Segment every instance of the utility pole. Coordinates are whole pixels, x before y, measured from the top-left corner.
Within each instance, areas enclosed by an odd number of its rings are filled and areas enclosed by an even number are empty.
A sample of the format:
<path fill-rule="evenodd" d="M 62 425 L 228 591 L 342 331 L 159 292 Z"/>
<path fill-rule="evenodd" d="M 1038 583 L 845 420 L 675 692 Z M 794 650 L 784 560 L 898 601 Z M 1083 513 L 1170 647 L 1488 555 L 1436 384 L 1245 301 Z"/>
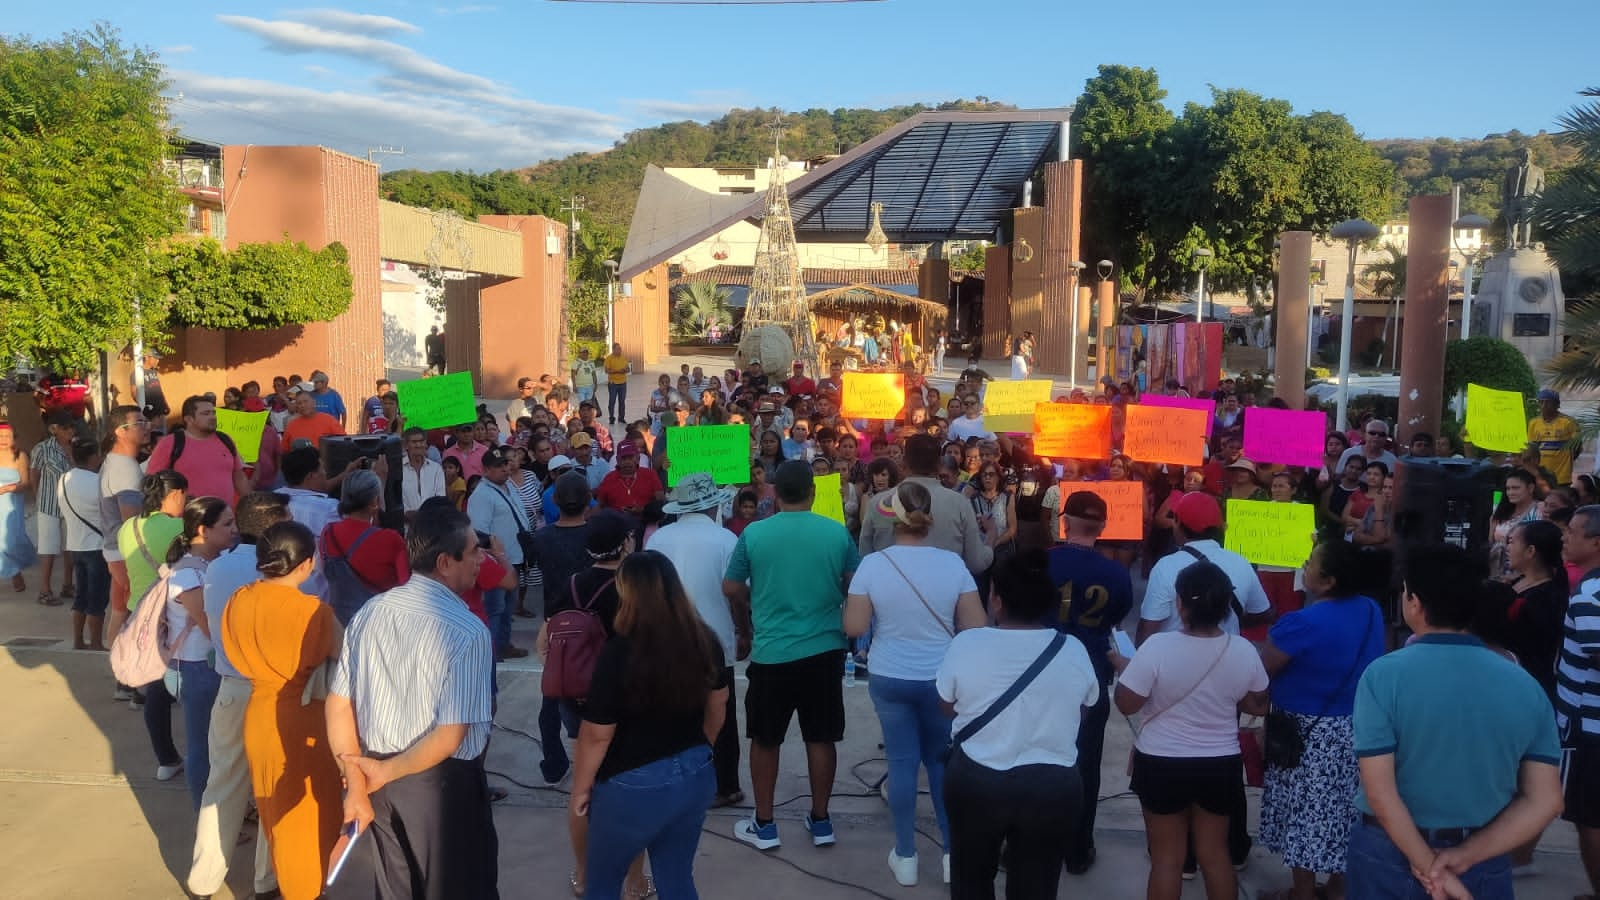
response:
<path fill-rule="evenodd" d="M 576 256 L 576 238 L 579 228 L 577 214 L 585 209 L 585 200 L 583 196 L 575 194 L 563 200 L 561 211 L 569 214 L 568 247 L 568 255 L 564 269 L 565 281 L 558 327 L 558 343 L 556 357 L 559 378 L 566 379 L 570 372 L 568 360 L 568 353 L 570 338 L 569 326 L 570 312 L 570 295 L 576 284 L 572 274 L 572 263 Z"/>
<path fill-rule="evenodd" d="M 369 147 L 367 151 L 367 157 L 369 162 L 375 162 L 374 157 L 378 155 L 392 155 L 403 156 L 405 152 L 403 147 L 395 147 L 387 145 L 383 145 L 376 147 Z"/>

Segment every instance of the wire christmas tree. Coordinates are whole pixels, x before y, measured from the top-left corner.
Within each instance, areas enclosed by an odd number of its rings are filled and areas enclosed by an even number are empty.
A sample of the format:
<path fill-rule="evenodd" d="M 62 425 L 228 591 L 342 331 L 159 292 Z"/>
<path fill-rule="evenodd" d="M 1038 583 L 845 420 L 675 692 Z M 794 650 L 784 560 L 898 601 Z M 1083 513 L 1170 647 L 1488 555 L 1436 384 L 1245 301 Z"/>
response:
<path fill-rule="evenodd" d="M 783 171 L 789 161 L 777 150 L 781 124 L 774 122 L 775 151 L 771 164 L 771 178 L 766 194 L 766 207 L 755 255 L 744 323 L 746 334 L 758 327 L 770 325 L 782 328 L 792 339 L 795 360 L 803 361 L 811 372 L 817 372 L 816 348 L 796 244 L 794 229 Z"/>

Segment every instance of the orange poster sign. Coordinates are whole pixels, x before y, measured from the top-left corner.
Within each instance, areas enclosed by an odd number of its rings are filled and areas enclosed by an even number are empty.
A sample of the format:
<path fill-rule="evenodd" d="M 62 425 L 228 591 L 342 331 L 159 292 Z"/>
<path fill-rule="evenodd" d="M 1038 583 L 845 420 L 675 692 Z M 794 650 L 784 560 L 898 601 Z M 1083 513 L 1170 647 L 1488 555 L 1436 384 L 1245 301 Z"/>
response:
<path fill-rule="evenodd" d="M 1101 540 L 1144 540 L 1144 483 L 1137 481 L 1103 481 L 1099 482 L 1064 482 L 1059 485 L 1061 506 L 1065 508 L 1066 498 L 1076 491 L 1090 491 L 1102 497 L 1107 505 L 1107 526 L 1100 536 Z M 1066 538 L 1066 523 L 1064 517 L 1058 515 L 1057 538 L 1063 542 Z"/>
<path fill-rule="evenodd" d="M 1127 409 L 1124 452 L 1135 461 L 1190 466 L 1203 465 L 1208 414 L 1199 410 L 1131 405 Z"/>
<path fill-rule="evenodd" d="M 895 420 L 899 417 L 906 401 L 903 374 L 844 372 L 843 377 L 843 390 L 841 414 L 848 418 L 859 419 Z"/>
<path fill-rule="evenodd" d="M 1034 454 L 1045 457 L 1102 460 L 1109 457 L 1111 448 L 1110 429 L 1110 407 L 1082 404 L 1038 403 L 1034 408 Z"/>

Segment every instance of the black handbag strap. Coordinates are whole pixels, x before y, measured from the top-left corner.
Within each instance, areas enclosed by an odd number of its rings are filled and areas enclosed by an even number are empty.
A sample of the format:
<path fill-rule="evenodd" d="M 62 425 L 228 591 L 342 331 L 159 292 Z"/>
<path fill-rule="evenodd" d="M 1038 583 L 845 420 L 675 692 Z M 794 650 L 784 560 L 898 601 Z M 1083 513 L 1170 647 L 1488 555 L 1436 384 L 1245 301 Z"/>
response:
<path fill-rule="evenodd" d="M 512 512 L 514 525 L 519 533 L 526 534 L 532 534 L 532 529 L 524 526 L 525 510 L 519 512 L 517 506 L 511 502 L 509 489 L 501 490 L 497 489 L 493 491 L 499 496 Z"/>
<path fill-rule="evenodd" d="M 968 723 L 953 737 L 953 745 L 958 746 L 970 738 L 991 722 L 1012 703 L 1055 657 L 1065 643 L 1066 635 L 1058 631 L 1044 650 L 1007 690 L 979 716 Z"/>
<path fill-rule="evenodd" d="M 1346 674 L 1336 691 L 1328 697 L 1318 715 L 1319 723 L 1324 718 L 1336 699 L 1340 696 L 1348 685 L 1358 669 L 1362 660 L 1372 624 L 1374 606 L 1368 605 L 1368 616 L 1357 645 L 1355 656 Z"/>
<path fill-rule="evenodd" d="M 1237 618 L 1239 626 L 1242 630 L 1245 613 L 1236 591 L 1231 601 L 1231 607 Z M 1197 562 L 1210 562 L 1209 558 L 1190 545 L 1186 544 L 1178 548 L 1192 556 Z"/>

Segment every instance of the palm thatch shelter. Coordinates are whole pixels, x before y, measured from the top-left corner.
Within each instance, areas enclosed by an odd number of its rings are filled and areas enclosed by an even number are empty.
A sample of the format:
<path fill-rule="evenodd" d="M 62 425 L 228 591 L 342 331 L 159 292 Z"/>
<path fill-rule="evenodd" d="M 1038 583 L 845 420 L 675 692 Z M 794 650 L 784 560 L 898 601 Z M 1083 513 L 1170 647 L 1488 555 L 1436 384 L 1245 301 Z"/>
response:
<path fill-rule="evenodd" d="M 854 284 L 811 294 L 807 299 L 817 329 L 831 337 L 837 335 L 842 326 L 853 323 L 873 324 L 882 329 L 891 320 L 910 328 L 913 338 L 919 346 L 927 347 L 939 329 L 944 327 L 948 312 L 944 305 L 909 295 L 866 284 Z"/>

